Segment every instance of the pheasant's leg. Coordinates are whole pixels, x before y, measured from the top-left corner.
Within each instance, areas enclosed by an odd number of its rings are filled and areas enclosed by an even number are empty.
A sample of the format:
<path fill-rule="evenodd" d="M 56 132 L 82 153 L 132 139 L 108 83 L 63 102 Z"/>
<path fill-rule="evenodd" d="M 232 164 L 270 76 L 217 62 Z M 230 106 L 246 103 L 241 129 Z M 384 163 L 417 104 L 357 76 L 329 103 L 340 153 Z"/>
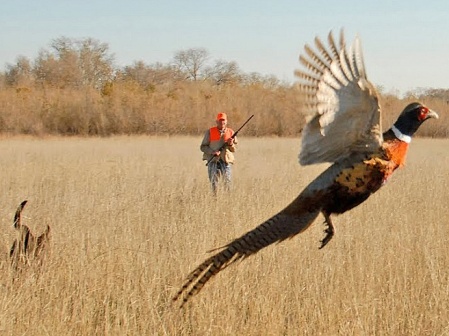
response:
<path fill-rule="evenodd" d="M 334 235 L 335 231 L 330 215 L 331 214 L 323 213 L 325 220 L 324 224 L 326 224 L 327 228 L 323 231 L 327 234 L 326 235 L 322 241 L 321 239 L 321 244 L 320 249 L 321 249 L 331 240 Z"/>

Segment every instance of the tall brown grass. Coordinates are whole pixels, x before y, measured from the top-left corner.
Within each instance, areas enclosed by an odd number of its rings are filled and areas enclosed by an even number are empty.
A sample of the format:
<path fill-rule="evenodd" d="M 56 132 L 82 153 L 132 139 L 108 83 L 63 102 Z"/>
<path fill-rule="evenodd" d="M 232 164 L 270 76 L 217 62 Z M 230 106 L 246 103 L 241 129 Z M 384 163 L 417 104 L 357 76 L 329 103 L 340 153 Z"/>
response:
<path fill-rule="evenodd" d="M 0 243 L 4 252 L 1 261 L 0 331 L 7 335 L 99 335 L 443 335 L 449 333 L 449 258 L 447 252 L 449 235 L 447 198 L 449 167 L 448 140 L 413 140 L 407 166 L 396 174 L 386 186 L 362 205 L 350 212 L 335 218 L 337 234 L 324 250 L 317 249 L 324 229 L 320 219 L 306 232 L 288 241 L 267 248 L 256 255 L 223 271 L 181 310 L 170 300 L 186 274 L 207 256 L 206 251 L 224 244 L 277 212 L 326 166 L 299 167 L 296 158 L 299 141 L 295 139 L 241 137 L 234 173 L 234 191 L 230 194 L 221 194 L 217 200 L 211 198 L 204 165 L 199 150 L 200 137 L 142 137 L 101 138 L 3 138 L 0 142 L 2 165 L 0 215 L 3 234 Z M 30 269 L 18 276 L 10 269 L 6 254 L 14 236 L 12 220 L 16 207 L 24 198 L 29 200 L 22 221 L 39 234 L 49 224 L 52 228 L 51 254 L 41 269 Z"/>

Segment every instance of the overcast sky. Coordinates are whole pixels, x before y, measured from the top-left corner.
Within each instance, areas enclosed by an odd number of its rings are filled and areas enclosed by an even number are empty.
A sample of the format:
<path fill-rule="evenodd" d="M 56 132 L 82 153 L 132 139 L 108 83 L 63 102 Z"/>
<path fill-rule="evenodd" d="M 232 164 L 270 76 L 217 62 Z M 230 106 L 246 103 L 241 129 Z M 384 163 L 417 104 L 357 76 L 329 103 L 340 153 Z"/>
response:
<path fill-rule="evenodd" d="M 356 33 L 361 38 L 369 80 L 376 85 L 383 86 L 386 91 L 397 91 L 401 93 L 418 88 L 449 88 L 449 0 L 409 1 L 314 0 L 310 1 L 292 0 L 228 0 L 224 1 L 204 0 L 160 0 L 156 1 L 70 0 L 18 0 L 14 1 L 2 1 L 0 9 L 0 69 L 4 71 L 6 63 L 14 63 L 18 55 L 29 57 L 33 61 L 42 47 L 48 49 L 51 40 L 63 36 L 77 39 L 91 37 L 109 45 L 110 52 L 115 54 L 115 66 L 131 65 L 134 61 L 141 60 L 148 64 L 157 62 L 168 63 L 176 51 L 192 48 L 206 48 L 212 60 L 236 61 L 243 72 L 257 72 L 264 75 L 274 75 L 282 80 L 294 81 L 293 70 L 298 67 L 298 55 L 302 52 L 304 43 L 311 43 L 316 35 L 326 37 L 331 28 L 337 32 L 344 26 L 347 40 L 352 40 Z"/>

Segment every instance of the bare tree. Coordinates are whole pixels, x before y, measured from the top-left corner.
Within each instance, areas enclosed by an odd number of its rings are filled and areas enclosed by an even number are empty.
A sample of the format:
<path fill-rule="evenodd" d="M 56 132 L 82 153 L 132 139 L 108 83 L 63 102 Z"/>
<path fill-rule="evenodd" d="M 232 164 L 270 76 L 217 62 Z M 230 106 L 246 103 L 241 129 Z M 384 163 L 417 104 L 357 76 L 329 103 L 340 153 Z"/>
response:
<path fill-rule="evenodd" d="M 51 50 L 41 50 L 35 64 L 34 71 L 38 80 L 53 85 L 61 87 L 69 86 L 74 87 L 90 86 L 99 89 L 107 82 L 111 80 L 114 74 L 113 63 L 113 56 L 108 53 L 109 48 L 107 44 L 98 41 L 90 38 L 82 40 L 71 39 L 66 37 L 61 37 L 52 41 L 50 45 Z"/>
<path fill-rule="evenodd" d="M 204 74 L 201 72 L 204 70 L 207 61 L 209 57 L 209 54 L 207 50 L 203 48 L 193 48 L 185 50 L 179 51 L 175 53 L 173 61 L 174 65 L 182 72 L 186 74 L 186 78 L 195 81 L 201 79 Z"/>
<path fill-rule="evenodd" d="M 447 102 L 449 102 L 449 89 L 439 88 L 418 87 L 413 90 L 407 91 L 404 96 L 407 98 L 417 99 L 419 100 L 423 100 L 427 98 L 436 98 L 441 99 Z"/>
<path fill-rule="evenodd" d="M 132 80 L 138 83 L 142 87 L 146 89 L 153 87 L 157 85 L 169 84 L 183 79 L 178 70 L 174 66 L 157 63 L 150 65 L 145 64 L 143 61 L 135 61 L 132 66 L 127 66 L 123 68 L 120 72 L 118 77 L 124 80 Z"/>
<path fill-rule="evenodd" d="M 275 89 L 282 85 L 282 84 L 276 76 L 272 75 L 263 75 L 259 73 L 255 72 L 251 72 L 251 73 L 243 75 L 241 79 L 242 79 L 242 83 L 246 85 L 260 85 L 266 88 L 271 89 Z"/>
<path fill-rule="evenodd" d="M 88 38 L 77 42 L 78 46 L 79 60 L 79 65 L 82 75 L 84 85 L 86 85 L 97 88 L 101 88 L 103 84 L 111 80 L 113 76 L 113 65 L 112 67 L 114 56 L 108 53 L 109 49 L 108 44 L 100 42 L 92 38 Z"/>
<path fill-rule="evenodd" d="M 242 75 L 237 63 L 234 61 L 229 62 L 221 60 L 217 60 L 213 66 L 207 68 L 205 72 L 207 79 L 213 80 L 215 84 L 218 85 L 226 84 L 240 81 Z"/>
<path fill-rule="evenodd" d="M 18 56 L 15 64 L 6 64 L 5 78 L 6 84 L 10 86 L 26 86 L 30 85 L 33 81 L 32 65 L 30 61 L 27 57 L 23 56 Z"/>
<path fill-rule="evenodd" d="M 82 86 L 82 75 L 78 66 L 78 54 L 73 50 L 66 50 L 59 55 L 50 52 L 45 50 L 41 50 L 35 62 L 34 71 L 37 81 L 56 87 L 73 87 L 77 88 Z"/>

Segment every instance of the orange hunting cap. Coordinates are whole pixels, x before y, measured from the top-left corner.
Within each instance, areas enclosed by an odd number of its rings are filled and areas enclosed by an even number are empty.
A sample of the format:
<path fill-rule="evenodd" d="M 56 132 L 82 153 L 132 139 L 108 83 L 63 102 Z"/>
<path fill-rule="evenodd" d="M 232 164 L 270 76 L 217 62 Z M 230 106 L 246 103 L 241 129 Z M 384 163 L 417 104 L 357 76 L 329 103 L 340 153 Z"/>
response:
<path fill-rule="evenodd" d="M 227 120 L 227 116 L 226 113 L 218 113 L 216 120 Z"/>

